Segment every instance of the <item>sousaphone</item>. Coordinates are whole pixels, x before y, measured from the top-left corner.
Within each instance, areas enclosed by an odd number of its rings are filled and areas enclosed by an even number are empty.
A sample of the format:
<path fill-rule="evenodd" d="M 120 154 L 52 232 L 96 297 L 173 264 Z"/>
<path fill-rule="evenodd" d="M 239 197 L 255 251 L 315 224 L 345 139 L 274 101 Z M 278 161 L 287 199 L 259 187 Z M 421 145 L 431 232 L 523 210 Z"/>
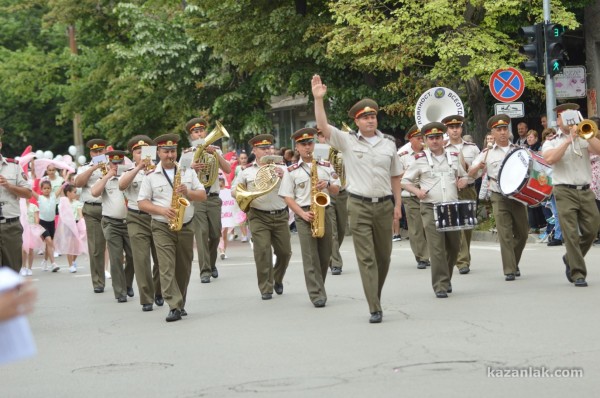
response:
<path fill-rule="evenodd" d="M 446 116 L 454 115 L 465 116 L 464 106 L 459 96 L 453 91 L 444 87 L 435 87 L 428 90 L 422 94 L 417 102 L 415 109 L 415 120 L 419 130 L 425 125 L 432 122 L 440 122 Z"/>

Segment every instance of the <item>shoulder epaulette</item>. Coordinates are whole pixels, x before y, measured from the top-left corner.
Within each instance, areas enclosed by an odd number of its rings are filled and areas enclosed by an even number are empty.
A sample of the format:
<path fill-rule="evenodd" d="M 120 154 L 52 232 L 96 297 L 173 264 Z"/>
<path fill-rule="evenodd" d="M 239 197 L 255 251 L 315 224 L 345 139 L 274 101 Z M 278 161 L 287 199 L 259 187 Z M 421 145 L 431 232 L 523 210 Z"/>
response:
<path fill-rule="evenodd" d="M 390 140 L 395 144 L 396 142 L 396 138 L 394 136 L 387 134 L 383 134 L 383 138 L 384 137 Z"/>
<path fill-rule="evenodd" d="M 241 170 L 244 170 L 252 166 L 254 164 L 252 163 L 248 164 L 247 164 L 241 168 L 243 169 Z"/>
<path fill-rule="evenodd" d="M 349 132 L 349 135 L 357 136 L 358 133 L 357 132 L 352 130 L 352 131 Z"/>
<path fill-rule="evenodd" d="M 485 148 L 480 152 L 484 153 L 482 152 L 487 152 L 490 148 L 487 147 Z"/>
<path fill-rule="evenodd" d="M 420 158 L 426 157 L 426 156 L 425 152 L 421 152 L 414 155 L 415 160 L 418 160 Z"/>
<path fill-rule="evenodd" d="M 298 163 L 295 163 L 291 165 L 287 168 L 288 172 L 290 172 L 298 168 L 299 167 Z"/>
<path fill-rule="evenodd" d="M 146 176 L 153 174 L 156 170 L 156 168 L 153 169 L 145 173 Z"/>
<path fill-rule="evenodd" d="M 320 160 L 319 162 L 318 160 L 318 164 L 322 166 L 329 167 L 331 166 L 330 162 L 324 160 Z"/>
<path fill-rule="evenodd" d="M 475 143 L 466 141 L 463 141 L 463 144 L 466 145 L 476 145 Z"/>
<path fill-rule="evenodd" d="M 9 163 L 18 163 L 14 160 L 16 159 L 10 158 L 3 158 Z"/>
<path fill-rule="evenodd" d="M 558 137 L 558 134 L 553 134 L 555 135 L 549 136 L 545 139 L 547 140 L 545 141 L 551 141 Z"/>
<path fill-rule="evenodd" d="M 398 156 L 401 157 L 410 153 L 408 151 L 404 151 L 400 153 L 399 152 Z"/>
<path fill-rule="evenodd" d="M 454 156 L 458 157 L 459 155 L 459 153 L 457 152 L 450 152 L 451 157 L 452 156 Z"/>

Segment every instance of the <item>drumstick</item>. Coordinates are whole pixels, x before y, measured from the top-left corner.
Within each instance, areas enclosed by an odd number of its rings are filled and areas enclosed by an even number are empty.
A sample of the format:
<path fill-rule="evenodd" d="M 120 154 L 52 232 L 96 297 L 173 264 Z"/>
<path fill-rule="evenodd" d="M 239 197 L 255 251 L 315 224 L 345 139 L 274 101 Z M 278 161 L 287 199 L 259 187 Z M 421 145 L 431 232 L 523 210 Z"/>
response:
<path fill-rule="evenodd" d="M 425 191 L 426 196 L 431 190 L 432 189 L 441 181 L 441 177 L 439 180 L 438 178 L 438 181 L 431 186 L 427 191 Z"/>
<path fill-rule="evenodd" d="M 491 142 L 488 142 L 487 145 L 487 150 L 482 163 L 485 165 L 486 161 L 488 155 L 490 150 L 492 149 L 493 145 Z"/>

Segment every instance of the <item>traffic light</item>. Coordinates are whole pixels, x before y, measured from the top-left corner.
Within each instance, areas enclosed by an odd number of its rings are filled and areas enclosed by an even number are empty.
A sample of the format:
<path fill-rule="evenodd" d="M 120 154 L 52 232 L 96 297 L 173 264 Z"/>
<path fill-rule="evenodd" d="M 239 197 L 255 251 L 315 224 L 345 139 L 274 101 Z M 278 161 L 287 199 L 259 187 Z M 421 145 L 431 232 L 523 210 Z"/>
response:
<path fill-rule="evenodd" d="M 529 60 L 519 64 L 519 67 L 528 71 L 537 76 L 544 76 L 544 44 L 543 25 L 540 23 L 530 26 L 526 26 L 519 28 L 519 34 L 524 37 L 528 38 L 529 42 L 519 47 L 519 52 L 529 57 Z"/>
<path fill-rule="evenodd" d="M 552 77 L 562 72 L 562 70 L 565 65 L 566 54 L 564 48 L 562 37 L 566 28 L 559 24 L 549 23 L 544 26 L 545 31 L 546 49 L 546 68 L 548 74 Z"/>

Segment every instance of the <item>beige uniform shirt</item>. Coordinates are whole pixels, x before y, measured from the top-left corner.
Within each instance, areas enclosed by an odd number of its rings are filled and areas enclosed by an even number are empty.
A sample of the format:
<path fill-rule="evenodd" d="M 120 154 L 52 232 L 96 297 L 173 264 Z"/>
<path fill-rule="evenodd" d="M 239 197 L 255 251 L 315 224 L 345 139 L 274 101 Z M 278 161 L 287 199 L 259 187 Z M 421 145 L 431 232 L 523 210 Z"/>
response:
<path fill-rule="evenodd" d="M 100 168 L 93 172 L 88 181 L 86 185 L 82 187 L 80 198 L 81 201 L 85 203 L 102 203 L 102 197 L 93 197 L 90 191 L 91 187 L 100 179 L 102 178 L 102 173 Z M 94 165 L 91 164 L 81 166 L 78 170 L 77 175 L 81 174 Z"/>
<path fill-rule="evenodd" d="M 280 180 L 274 189 L 270 192 L 253 200 L 250 206 L 257 209 L 267 211 L 280 210 L 287 207 L 283 198 L 279 196 L 278 191 L 282 182 Z M 253 161 L 253 163 L 241 171 L 238 176 L 236 185 L 239 184 L 245 185 L 247 191 L 256 191 L 254 183 L 259 167 L 257 163 Z M 283 179 L 287 173 L 287 169 L 282 165 L 275 165 L 284 171 Z M 233 186 L 231 191 L 235 191 L 236 186 Z"/>
<path fill-rule="evenodd" d="M 484 158 L 486 159 L 486 170 L 489 181 L 489 189 L 493 192 L 502 194 L 498 184 L 498 176 L 501 165 L 508 152 L 519 147 L 511 143 L 508 147 L 502 148 L 496 144 L 490 149 L 485 149 L 476 157 L 471 166 L 476 167 L 483 162 Z M 486 157 L 488 151 L 489 153 Z"/>
<path fill-rule="evenodd" d="M 365 197 L 380 197 L 392 195 L 391 177 L 401 175 L 403 171 L 396 149 L 395 140 L 377 131 L 375 135 L 378 139 L 372 144 L 359 133 L 345 133 L 333 126 L 329 126 L 331 134 L 328 142 L 343 153 L 348 192 Z"/>
<path fill-rule="evenodd" d="M 21 187 L 25 187 L 31 190 L 31 185 L 23 171 L 18 164 L 8 160 L 0 155 L 0 174 L 6 179 L 9 184 Z M 2 216 L 5 218 L 14 218 L 20 216 L 20 210 L 19 197 L 10 192 L 5 188 L 0 186 L 0 204 L 2 207 Z M 20 248 L 16 248 L 15 249 L 20 250 Z"/>
<path fill-rule="evenodd" d="M 415 155 L 423 151 L 415 152 L 409 142 L 408 145 L 409 146 L 405 145 L 398 150 L 399 159 L 402 166 L 404 173 L 415 161 Z M 405 190 L 402 190 L 401 196 L 405 197 L 416 196 Z M 413 184 L 418 187 L 420 186 L 420 181 L 418 175 Z"/>
<path fill-rule="evenodd" d="M 138 202 L 144 200 L 149 200 L 154 204 L 163 207 L 171 207 L 173 194 L 173 189 L 171 185 L 175 176 L 171 177 L 171 184 L 163 172 L 164 171 L 160 162 L 153 172 L 149 173 L 142 181 L 138 197 Z M 186 185 L 189 190 L 195 190 L 204 189 L 204 186 L 199 182 L 196 172 L 190 168 L 181 174 L 181 183 Z M 183 223 L 187 223 L 193 218 L 194 212 L 193 202 L 185 210 Z M 164 223 L 168 223 L 167 219 L 160 215 L 151 214 L 153 219 Z"/>
<path fill-rule="evenodd" d="M 125 219 L 127 216 L 127 210 L 124 193 L 119 190 L 118 183 L 119 177 L 113 176 L 108 180 L 102 193 L 102 215 L 105 216 L 117 219 Z"/>
<path fill-rule="evenodd" d="M 420 181 L 421 189 L 428 191 L 427 196 L 421 201 L 424 203 L 434 203 L 455 201 L 458 200 L 458 191 L 455 179 L 466 176 L 466 173 L 459 162 L 457 154 L 446 151 L 441 156 L 435 156 L 429 150 L 425 150 L 415 156 L 415 161 L 403 175 L 402 183 L 415 185 L 415 181 Z"/>
<path fill-rule="evenodd" d="M 289 197 L 295 200 L 298 205 L 302 207 L 310 205 L 312 200 L 312 191 L 311 176 L 312 164 L 303 162 L 301 158 L 299 162 L 288 167 L 288 172 L 282 180 L 279 190 L 279 195 L 285 197 Z M 317 167 L 318 180 L 328 181 L 330 185 L 340 186 L 340 182 L 338 177 L 335 173 L 329 162 L 319 161 Z M 326 187 L 322 192 L 329 194 L 329 191 Z"/>
<path fill-rule="evenodd" d="M 443 148 L 447 151 L 455 152 L 459 153 L 459 160 L 464 169 L 468 171 L 476 157 L 479 155 L 480 151 L 476 144 L 465 141 L 461 139 L 463 141 L 458 144 L 451 144 L 450 141 Z M 475 182 L 475 178 L 468 178 L 468 184 L 472 184 Z"/>
<path fill-rule="evenodd" d="M 553 170 L 552 174 L 553 184 L 585 185 L 591 183 L 592 178 L 590 157 L 588 149 L 589 145 L 586 139 L 577 138 L 565 152 L 562 158 L 557 162 L 552 165 Z M 547 150 L 556 148 L 562 144 L 567 140 L 569 136 L 564 134 L 559 130 L 557 136 L 552 139 L 546 140 L 542 148 L 542 153 Z M 580 145 L 583 156 L 579 156 L 573 152 L 573 144 L 578 151 Z"/>
<path fill-rule="evenodd" d="M 134 210 L 139 210 L 139 207 L 137 201 L 142 182 L 146 174 L 145 170 L 141 169 L 136 175 L 133 180 L 130 184 L 126 189 L 122 191 L 124 195 L 127 200 L 127 207 Z M 128 171 L 130 173 L 133 168 Z"/>

